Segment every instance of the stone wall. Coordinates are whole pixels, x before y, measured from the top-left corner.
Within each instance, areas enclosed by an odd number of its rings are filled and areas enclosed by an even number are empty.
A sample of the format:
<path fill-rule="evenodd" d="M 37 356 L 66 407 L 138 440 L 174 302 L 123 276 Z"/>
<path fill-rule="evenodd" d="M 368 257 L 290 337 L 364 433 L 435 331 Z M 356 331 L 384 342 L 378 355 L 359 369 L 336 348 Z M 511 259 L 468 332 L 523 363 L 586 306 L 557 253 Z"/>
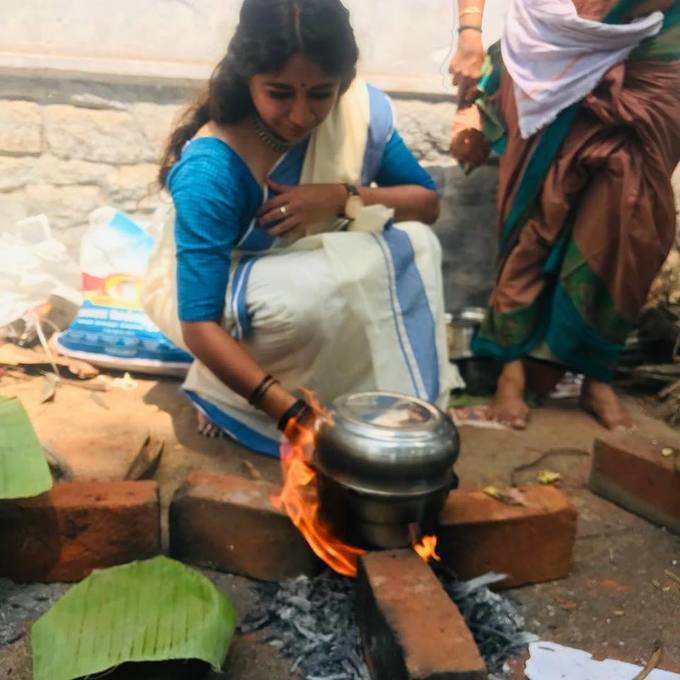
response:
<path fill-rule="evenodd" d="M 109 204 L 141 220 L 149 219 L 161 199 L 156 183 L 157 165 L 164 142 L 178 114 L 196 94 L 191 87 L 96 82 L 91 80 L 50 79 L 43 77 L 0 77 L 0 221 L 5 222 L 41 212 L 46 213 L 57 236 L 75 253 L 91 210 Z M 447 308 L 452 312 L 464 305 L 484 305 L 493 280 L 496 167 L 487 166 L 466 177 L 448 155 L 449 131 L 455 105 L 400 95 L 393 97 L 399 126 L 408 144 L 436 179 L 442 195 L 442 213 L 435 227 L 444 248 L 444 273 Z M 678 284 L 678 277 L 665 275 L 670 284 L 661 284 L 661 292 Z M 677 268 L 677 252 L 669 263 L 674 272 Z"/>
<path fill-rule="evenodd" d="M 176 119 L 197 92 L 189 87 L 114 84 L 80 80 L 9 77 L 0 79 L 0 221 L 45 212 L 56 234 L 75 254 L 89 214 L 94 208 L 108 204 L 142 220 L 149 219 L 161 199 L 156 183 L 157 165 L 165 140 Z M 487 167 L 467 179 L 448 156 L 450 122 L 454 113 L 454 104 L 399 97 L 394 99 L 399 126 L 408 144 L 436 178 L 444 196 L 442 214 L 436 228 L 445 246 L 445 265 L 448 308 L 454 309 L 465 304 L 481 304 L 486 299 L 492 276 L 494 249 L 490 232 L 494 219 L 495 171 Z"/>
<path fill-rule="evenodd" d="M 90 212 L 97 207 L 108 204 L 139 217 L 148 217 L 157 205 L 159 197 L 155 181 L 160 150 L 178 109 L 178 103 L 184 92 L 166 93 L 160 98 L 147 88 L 110 86 L 87 82 L 5 78 L 0 83 L 0 205 L 11 215 L 45 212 L 60 239 L 75 250 Z"/>

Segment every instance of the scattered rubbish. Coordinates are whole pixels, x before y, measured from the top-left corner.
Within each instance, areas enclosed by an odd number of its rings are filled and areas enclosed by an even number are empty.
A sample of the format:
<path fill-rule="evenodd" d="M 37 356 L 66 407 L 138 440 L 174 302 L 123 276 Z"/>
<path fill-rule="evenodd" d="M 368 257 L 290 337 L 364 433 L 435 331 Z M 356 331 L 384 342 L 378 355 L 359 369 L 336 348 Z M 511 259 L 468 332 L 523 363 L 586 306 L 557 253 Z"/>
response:
<path fill-rule="evenodd" d="M 655 384 L 658 386 L 666 386 L 671 385 L 680 380 L 680 363 L 676 362 L 668 364 L 651 364 L 637 367 L 627 372 L 626 375 L 635 382 L 642 384 Z"/>
<path fill-rule="evenodd" d="M 664 399 L 672 395 L 680 393 L 680 380 L 671 384 L 667 387 L 662 390 L 658 393 L 659 398 Z"/>
<path fill-rule="evenodd" d="M 466 394 L 461 394 L 453 397 L 449 402 L 449 409 L 458 409 L 466 407 L 469 407 L 473 405 L 473 399 L 470 395 Z"/>
<path fill-rule="evenodd" d="M 82 271 L 83 304 L 70 327 L 58 336 L 56 341 L 62 353 L 89 361 L 105 368 L 136 371 L 155 374 L 184 376 L 192 360 L 189 354 L 173 345 L 150 320 L 141 307 L 140 292 L 149 257 L 154 244 L 153 236 L 130 218 L 110 207 L 103 207 L 92 212 L 89 217 L 89 227 L 81 241 L 80 263 Z"/>
<path fill-rule="evenodd" d="M 112 379 L 110 383 L 112 387 L 126 391 L 132 391 L 136 390 L 138 386 L 138 382 L 132 378 L 129 372 L 125 372 L 124 377 L 117 377 Z"/>
<path fill-rule="evenodd" d="M 567 372 L 551 393 L 550 392 L 549 398 L 558 400 L 565 399 L 578 398 L 581 392 L 584 380 L 584 375 Z"/>
<path fill-rule="evenodd" d="M 255 481 L 260 481 L 263 479 L 262 475 L 253 464 L 251 461 L 243 459 L 242 463 L 250 477 Z"/>
<path fill-rule="evenodd" d="M 131 481 L 145 479 L 151 479 L 157 470 L 161 459 L 164 447 L 164 441 L 159 439 L 154 438 L 148 435 L 132 461 L 123 479 Z"/>
<path fill-rule="evenodd" d="M 27 362 L 16 363 L 8 358 L 15 350 L 25 353 L 24 349 L 7 345 L 0 345 L 0 378 L 6 376 L 17 380 L 30 381 L 36 368 L 43 376 L 41 392 L 39 402 L 44 403 L 53 401 L 58 388 L 66 385 L 91 391 L 104 392 L 108 390 L 107 384 L 101 382 L 83 378 L 79 379 L 67 378 L 60 374 L 54 362 L 52 366 L 52 373 L 39 369 L 45 365 L 42 358 L 38 359 L 38 363 L 34 363 L 32 358 Z M 64 363 L 55 357 L 55 362 L 83 375 L 91 374 L 90 370 L 86 370 L 87 364 L 80 362 L 83 366 L 75 366 L 71 361 Z M 34 369 L 31 373 L 25 372 L 27 367 Z M 95 375 L 99 372 L 95 369 L 92 369 Z M 8 364 L 2 365 L 5 360 Z"/>
<path fill-rule="evenodd" d="M 18 341 L 25 330 L 23 320 L 28 311 L 45 304 L 52 295 L 57 296 L 77 306 L 83 300 L 79 291 L 80 271 L 78 265 L 69 257 L 66 247 L 52 236 L 49 221 L 44 214 L 22 220 L 11 226 L 4 224 L 0 226 L 0 306 L 0 336 Z"/>
<path fill-rule="evenodd" d="M 639 320 L 637 332 L 632 335 L 622 356 L 623 365 L 620 371 L 628 383 L 646 389 L 652 388 L 658 390 L 658 398 L 662 403 L 660 416 L 672 425 L 680 425 L 680 305 L 660 301 L 657 305 L 647 310 Z"/>
<path fill-rule="evenodd" d="M 39 495 L 49 490 L 52 486 L 52 477 L 43 450 L 27 414 L 19 400 L 0 397 L 0 499 L 26 498 Z"/>
<path fill-rule="evenodd" d="M 641 672 L 632 679 L 635 680 L 644 680 L 649 677 L 652 672 L 657 666 L 660 662 L 663 651 L 663 648 L 661 644 L 657 642 L 656 648 L 654 652 L 645 666 Z"/>
<path fill-rule="evenodd" d="M 630 366 L 641 366 L 642 368 L 662 362 L 672 363 L 680 353 L 680 305 L 675 304 L 662 303 L 643 312 L 638 322 L 636 331 L 630 337 L 622 354 L 623 365 Z"/>
<path fill-rule="evenodd" d="M 28 369 L 35 371 L 49 369 L 54 370 L 53 365 L 65 368 L 73 375 L 82 379 L 90 379 L 96 377 L 100 371 L 86 362 L 70 358 L 60 356 L 54 351 L 50 357 L 41 347 L 33 349 L 19 347 L 11 343 L 0 344 L 0 365 Z"/>
<path fill-rule="evenodd" d="M 31 348 L 41 342 L 41 333 L 47 340 L 55 333 L 66 329 L 74 319 L 80 305 L 57 295 L 50 295 L 45 303 L 28 310 L 23 317 L 0 329 L 0 337 L 21 347 Z"/>
<path fill-rule="evenodd" d="M 475 406 L 458 408 L 453 408 L 449 410 L 449 415 L 457 427 L 465 425 L 475 427 L 490 429 L 504 430 L 508 429 L 506 425 L 492 419 L 489 413 L 489 409 L 488 405 Z"/>
<path fill-rule="evenodd" d="M 562 479 L 562 474 L 549 470 L 542 470 L 538 472 L 536 477 L 538 482 L 544 485 L 548 485 L 556 483 Z"/>
<path fill-rule="evenodd" d="M 528 680 L 585 680 L 621 680 L 625 678 L 656 680 L 680 680 L 680 674 L 650 668 L 646 675 L 641 674 L 647 672 L 642 667 L 627 663 L 610 659 L 599 661 L 594 660 L 591 654 L 585 651 L 567 647 L 552 642 L 540 641 L 529 644 L 530 657 L 525 668 L 525 673 Z M 653 656 L 650 662 L 654 661 L 655 666 L 659 662 Z"/>
<path fill-rule="evenodd" d="M 30 381 L 32 377 L 28 375 L 19 370 L 0 366 L 0 378 L 5 377 L 9 377 L 17 380 L 24 381 Z"/>
<path fill-rule="evenodd" d="M 676 584 L 680 585 L 680 577 L 671 571 L 667 569 L 663 571 L 667 576 L 673 580 Z"/>
<path fill-rule="evenodd" d="M 544 453 L 534 460 L 528 463 L 513 468 L 510 474 L 510 484 L 514 487 L 518 485 L 517 476 L 522 472 L 533 468 L 553 456 L 573 456 L 590 457 L 590 453 L 583 450 L 572 448 L 554 448 Z"/>
<path fill-rule="evenodd" d="M 494 486 L 487 486 L 482 491 L 487 495 L 507 505 L 528 507 L 528 504 L 524 495 L 518 488 L 512 488 L 502 491 Z"/>
<path fill-rule="evenodd" d="M 91 399 L 100 407 L 106 410 L 110 410 L 110 408 L 106 402 L 99 393 L 93 391 L 90 394 Z"/>
<path fill-rule="evenodd" d="M 43 443 L 42 446 L 44 454 L 53 477 L 55 481 L 62 481 L 69 482 L 75 480 L 75 474 L 69 464 L 52 448 Z"/>
<path fill-rule="evenodd" d="M 263 631 L 262 641 L 276 648 L 285 658 L 292 660 L 291 673 L 298 671 L 305 680 L 337 678 L 341 680 L 369 680 L 370 674 L 365 664 L 354 609 L 354 585 L 353 580 L 328 571 L 314 578 L 303 576 L 280 583 L 260 583 L 255 585 L 261 601 L 248 614 L 237 629 L 243 634 Z M 490 671 L 500 672 L 505 659 L 537 637 L 523 631 L 524 621 L 513 604 L 506 598 L 491 591 L 488 586 L 504 579 L 506 575 L 490 574 L 465 582 L 456 581 L 439 564 L 435 570 L 445 588 L 465 617 Z"/>
<path fill-rule="evenodd" d="M 107 392 L 108 388 L 106 384 L 99 381 L 91 380 L 76 380 L 60 377 L 58 381 L 60 385 L 66 385 L 90 391 L 99 392 Z"/>
<path fill-rule="evenodd" d="M 59 378 L 57 375 L 49 373 L 44 375 L 40 399 L 40 403 L 45 403 L 54 399 Z"/>
<path fill-rule="evenodd" d="M 557 594 L 554 598 L 555 602 L 563 609 L 567 611 L 572 611 L 578 608 L 578 604 L 575 602 L 562 597 Z"/>
<path fill-rule="evenodd" d="M 201 573 L 174 560 L 161 556 L 152 559 L 95 571 L 83 581 L 73 587 L 31 627 L 34 680 L 73 680 L 113 669 L 126 662 L 181 660 L 200 660 L 219 671 L 226 657 L 236 625 L 236 611 L 226 595 L 220 591 Z"/>

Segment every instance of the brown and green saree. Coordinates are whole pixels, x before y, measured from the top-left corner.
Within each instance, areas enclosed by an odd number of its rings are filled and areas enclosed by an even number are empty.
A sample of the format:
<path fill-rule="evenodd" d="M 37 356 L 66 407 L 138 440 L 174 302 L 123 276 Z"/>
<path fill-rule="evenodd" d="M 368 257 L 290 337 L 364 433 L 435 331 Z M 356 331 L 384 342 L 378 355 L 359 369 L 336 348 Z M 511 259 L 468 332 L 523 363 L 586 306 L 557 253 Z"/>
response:
<path fill-rule="evenodd" d="M 665 17 L 662 33 L 641 43 L 624 63 L 615 66 L 583 101 L 562 111 L 554 122 L 529 139 L 523 139 L 519 132 L 512 80 L 502 65 L 498 49 L 492 51 L 496 69 L 480 81 L 491 141 L 501 154 L 498 198 L 500 254 L 497 278 L 486 318 L 473 344 L 476 353 L 506 362 L 528 356 L 555 361 L 598 380 L 609 381 L 613 377 L 625 339 L 633 327 L 652 282 L 671 248 L 676 232 L 676 214 L 670 178 L 680 157 L 680 0 L 662 3 Z M 650 3 L 631 0 L 574 1 L 580 14 L 602 5 L 602 21 L 614 23 L 626 20 L 637 9 L 648 12 Z"/>

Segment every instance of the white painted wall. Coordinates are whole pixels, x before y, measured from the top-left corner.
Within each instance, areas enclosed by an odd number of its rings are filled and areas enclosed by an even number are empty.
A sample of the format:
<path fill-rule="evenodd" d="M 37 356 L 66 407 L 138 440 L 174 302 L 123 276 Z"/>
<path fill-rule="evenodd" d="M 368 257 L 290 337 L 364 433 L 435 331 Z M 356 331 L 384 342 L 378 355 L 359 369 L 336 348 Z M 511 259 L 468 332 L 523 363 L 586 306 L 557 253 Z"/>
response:
<path fill-rule="evenodd" d="M 236 21 L 241 0 L 2 0 L 2 26 L 0 30 L 0 67 L 45 69 L 178 78 L 204 78 L 223 53 Z M 361 70 L 370 78 L 389 90 L 442 93 L 450 90 L 446 70 L 455 35 L 454 0 L 345 0 L 350 10 L 362 53 Z M 496 39 L 500 33 L 506 0 L 487 0 L 487 42 Z"/>

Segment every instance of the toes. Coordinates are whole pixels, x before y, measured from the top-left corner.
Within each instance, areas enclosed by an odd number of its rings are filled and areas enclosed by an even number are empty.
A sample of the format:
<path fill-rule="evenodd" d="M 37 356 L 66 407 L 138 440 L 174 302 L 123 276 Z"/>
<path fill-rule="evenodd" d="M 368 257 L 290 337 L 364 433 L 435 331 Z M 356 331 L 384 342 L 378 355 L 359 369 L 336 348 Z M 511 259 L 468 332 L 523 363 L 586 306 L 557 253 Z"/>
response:
<path fill-rule="evenodd" d="M 209 422 L 209 421 L 199 425 L 197 429 L 198 433 L 205 437 L 212 438 L 217 438 L 221 436 L 222 432 L 219 427 Z"/>

